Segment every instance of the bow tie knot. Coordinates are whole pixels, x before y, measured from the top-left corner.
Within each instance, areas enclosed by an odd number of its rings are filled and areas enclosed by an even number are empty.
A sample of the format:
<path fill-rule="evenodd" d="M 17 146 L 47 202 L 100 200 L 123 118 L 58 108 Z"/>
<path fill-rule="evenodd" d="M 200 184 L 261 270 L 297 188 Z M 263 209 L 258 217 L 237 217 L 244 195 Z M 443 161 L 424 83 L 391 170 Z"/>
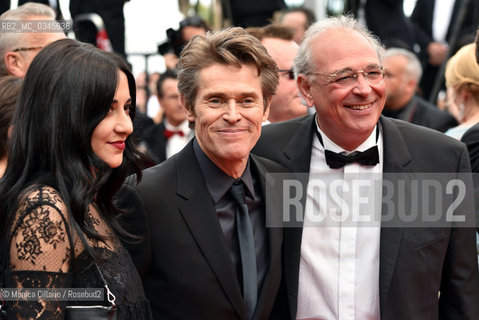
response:
<path fill-rule="evenodd" d="M 377 146 L 374 146 L 362 152 L 356 151 L 348 155 L 340 153 L 336 153 L 329 150 L 325 150 L 326 163 L 333 169 L 343 168 L 345 165 L 350 164 L 356 162 L 363 165 L 368 166 L 374 166 L 379 163 L 379 154 Z"/>
<path fill-rule="evenodd" d="M 164 136 L 168 139 L 172 137 L 173 135 L 177 134 L 181 137 L 183 137 L 185 135 L 183 131 L 181 130 L 173 130 L 165 129 L 164 132 Z"/>

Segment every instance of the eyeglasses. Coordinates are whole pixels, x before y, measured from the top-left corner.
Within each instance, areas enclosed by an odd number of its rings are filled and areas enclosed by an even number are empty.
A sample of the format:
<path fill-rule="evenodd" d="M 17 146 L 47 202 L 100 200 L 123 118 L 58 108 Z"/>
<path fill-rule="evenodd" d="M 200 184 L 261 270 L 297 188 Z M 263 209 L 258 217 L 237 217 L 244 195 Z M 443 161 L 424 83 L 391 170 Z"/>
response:
<path fill-rule="evenodd" d="M 286 72 L 288 73 L 288 76 L 290 80 L 294 80 L 295 78 L 294 70 L 292 69 L 279 69 L 278 71 L 279 73 Z"/>
<path fill-rule="evenodd" d="M 384 80 L 385 73 L 386 67 L 375 67 L 365 71 L 363 70 L 353 71 L 349 69 L 345 70 L 338 71 L 333 73 L 327 73 L 313 72 L 309 74 L 314 75 L 318 75 L 323 76 L 329 78 L 328 84 L 336 84 L 343 87 L 349 87 L 355 85 L 357 81 L 360 73 L 368 83 L 372 85 L 376 85 L 380 83 Z"/>
<path fill-rule="evenodd" d="M 36 47 L 25 47 L 17 48 L 11 51 L 14 51 L 12 52 L 28 51 L 35 50 L 39 50 L 45 48 L 42 46 L 38 46 Z"/>

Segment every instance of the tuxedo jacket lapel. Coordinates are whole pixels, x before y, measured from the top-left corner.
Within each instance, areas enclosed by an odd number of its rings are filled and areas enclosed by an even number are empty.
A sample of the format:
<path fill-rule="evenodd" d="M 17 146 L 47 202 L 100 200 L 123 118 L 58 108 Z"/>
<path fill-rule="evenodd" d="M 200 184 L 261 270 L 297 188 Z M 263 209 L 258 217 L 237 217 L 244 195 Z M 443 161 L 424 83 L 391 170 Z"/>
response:
<path fill-rule="evenodd" d="M 271 299 L 272 292 L 276 292 L 278 289 L 280 278 L 280 269 L 277 264 L 280 263 L 283 233 L 281 228 L 267 228 L 269 251 L 270 255 L 269 264 L 261 289 L 258 293 L 258 300 L 256 309 L 254 315 L 254 319 L 263 318 L 265 313 L 263 309 L 267 305 L 266 301 Z M 251 158 L 256 169 L 262 190 L 265 207 L 265 214 L 267 218 L 270 215 L 277 215 L 279 212 L 273 207 L 266 205 L 266 197 L 274 197 L 275 195 L 271 193 L 266 193 L 268 187 L 267 185 L 271 183 L 266 179 L 267 170 L 260 162 L 255 155 L 251 154 Z M 278 202 L 273 199 L 269 199 L 267 204 L 278 204 Z"/>
<path fill-rule="evenodd" d="M 303 187 L 303 195 L 300 201 L 305 209 L 307 184 L 309 177 L 312 143 L 314 136 L 316 114 L 307 118 L 299 127 L 295 132 L 290 141 L 283 151 L 285 158 L 285 166 L 290 169 L 292 173 L 296 175 Z M 286 227 L 284 230 L 283 263 L 285 276 L 284 277 L 287 289 L 289 308 L 292 320 L 296 318 L 297 300 L 302 236 L 302 220 L 298 227 Z M 304 210 L 300 215 L 304 218 Z"/>
<path fill-rule="evenodd" d="M 388 223 L 382 222 L 380 241 L 380 279 L 379 283 L 380 295 L 380 305 L 382 310 L 388 294 L 397 259 L 403 231 L 398 222 L 396 212 L 390 212 L 391 207 L 385 206 L 386 201 L 383 201 L 383 205 L 381 214 L 383 218 L 389 216 L 393 216 L 393 223 L 394 227 L 387 227 Z M 388 179 L 392 178 L 390 174 L 397 173 L 399 178 L 408 180 L 411 178 L 407 172 L 407 167 L 411 160 L 411 156 L 401 133 L 391 120 L 385 117 L 381 116 L 380 121 L 383 131 L 383 157 L 384 161 L 383 168 L 384 178 Z M 405 195 L 407 198 L 403 199 L 409 204 L 410 193 L 406 190 Z M 406 189 L 410 184 L 406 181 L 405 185 Z M 398 202 L 393 201 L 397 208 Z M 393 179 L 391 182 L 396 186 Z M 398 192 L 395 192 L 396 197 Z"/>
<path fill-rule="evenodd" d="M 296 131 L 288 144 L 283 151 L 285 158 L 285 167 L 289 168 L 292 173 L 308 173 L 310 168 L 311 152 L 312 140 L 314 135 L 315 117 L 317 115 L 306 118 Z"/>
<path fill-rule="evenodd" d="M 240 289 L 233 264 L 231 260 L 229 252 L 224 239 L 221 227 L 217 218 L 215 208 L 193 151 L 192 142 L 187 145 L 189 156 L 177 158 L 177 195 L 184 199 L 179 209 L 184 219 L 197 243 L 199 248 L 211 267 L 226 295 L 234 307 L 240 318 L 244 318 L 244 308 Z"/>

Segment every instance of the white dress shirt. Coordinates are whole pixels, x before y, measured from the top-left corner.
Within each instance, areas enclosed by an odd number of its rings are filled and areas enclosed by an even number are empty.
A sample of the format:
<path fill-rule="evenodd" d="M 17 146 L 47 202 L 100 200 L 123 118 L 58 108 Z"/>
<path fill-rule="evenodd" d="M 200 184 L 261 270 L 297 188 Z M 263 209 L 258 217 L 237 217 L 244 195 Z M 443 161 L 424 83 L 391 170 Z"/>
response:
<path fill-rule="evenodd" d="M 324 149 L 336 152 L 346 151 L 329 139 L 317 126 L 324 144 L 324 148 L 316 138 L 313 139 L 312 152 L 303 231 L 302 236 L 300 269 L 299 276 L 297 319 L 352 320 L 380 320 L 379 295 L 379 269 L 381 190 L 383 163 L 383 141 L 381 132 L 377 137 L 377 127 L 367 140 L 355 150 L 363 151 L 377 144 L 379 152 L 380 163 L 370 168 L 356 163 L 350 164 L 340 169 L 332 169 L 326 164 Z M 363 223 L 357 221 L 371 221 Z M 354 184 L 360 187 L 355 189 Z"/>
<path fill-rule="evenodd" d="M 189 128 L 188 124 L 188 120 L 186 120 L 176 127 L 170 124 L 166 118 L 165 121 L 165 128 L 172 131 L 183 131 L 184 135 L 180 136 L 179 134 L 175 134 L 169 138 L 166 144 L 166 157 L 169 158 L 173 155 L 182 150 L 193 136 L 193 131 Z"/>
<path fill-rule="evenodd" d="M 153 119 L 156 117 L 161 108 L 158 98 L 156 95 L 151 95 L 148 100 L 147 103 L 147 116 Z"/>
<path fill-rule="evenodd" d="M 446 43 L 446 37 L 450 24 L 455 0 L 436 0 L 434 5 L 433 20 L 433 24 L 432 28 L 434 41 Z"/>

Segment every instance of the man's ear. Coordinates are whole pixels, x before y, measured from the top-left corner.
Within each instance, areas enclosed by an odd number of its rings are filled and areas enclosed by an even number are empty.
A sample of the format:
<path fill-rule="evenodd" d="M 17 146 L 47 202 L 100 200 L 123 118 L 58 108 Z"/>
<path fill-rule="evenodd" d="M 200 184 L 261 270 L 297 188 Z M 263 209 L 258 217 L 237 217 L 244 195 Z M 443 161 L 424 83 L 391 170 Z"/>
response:
<path fill-rule="evenodd" d="M 20 53 L 10 51 L 5 54 L 4 59 L 5 65 L 8 73 L 15 76 L 22 78 L 24 78 L 26 71 L 26 62 L 24 58 L 22 57 Z"/>
<path fill-rule="evenodd" d="M 418 85 L 418 81 L 412 78 L 406 81 L 406 86 L 408 90 L 408 92 L 416 92 Z"/>
<path fill-rule="evenodd" d="M 195 122 L 196 118 L 194 111 L 192 111 L 192 106 L 187 106 L 187 103 L 185 98 L 184 95 L 180 95 L 180 101 L 184 108 L 186 113 L 187 118 L 189 122 Z"/>
<path fill-rule="evenodd" d="M 310 107 L 314 106 L 314 102 L 311 93 L 311 84 L 312 84 L 306 76 L 302 74 L 299 74 L 296 81 L 297 81 L 297 86 L 300 92 L 308 107 Z"/>

